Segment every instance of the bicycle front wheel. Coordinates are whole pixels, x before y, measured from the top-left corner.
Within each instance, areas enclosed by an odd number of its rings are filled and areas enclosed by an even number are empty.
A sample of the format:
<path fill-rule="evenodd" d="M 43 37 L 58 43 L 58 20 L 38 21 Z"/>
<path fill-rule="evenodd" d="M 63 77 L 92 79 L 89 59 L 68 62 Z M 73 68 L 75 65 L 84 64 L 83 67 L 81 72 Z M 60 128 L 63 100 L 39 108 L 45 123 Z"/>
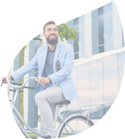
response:
<path fill-rule="evenodd" d="M 65 137 L 77 134 L 85 130 L 94 125 L 94 123 L 88 118 L 84 116 L 80 115 L 75 115 L 69 118 L 67 118 L 67 119 L 62 126 L 60 130 L 58 138 L 59 136 L 59 138 L 61 137 Z"/>

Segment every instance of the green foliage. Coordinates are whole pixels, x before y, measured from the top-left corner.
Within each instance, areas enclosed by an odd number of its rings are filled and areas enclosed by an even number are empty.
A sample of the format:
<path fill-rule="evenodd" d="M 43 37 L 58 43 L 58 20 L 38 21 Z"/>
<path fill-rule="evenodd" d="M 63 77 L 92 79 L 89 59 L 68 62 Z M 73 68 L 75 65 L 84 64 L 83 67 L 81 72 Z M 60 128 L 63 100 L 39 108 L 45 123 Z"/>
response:
<path fill-rule="evenodd" d="M 40 118 L 39 117 L 38 122 L 40 122 Z"/>
<path fill-rule="evenodd" d="M 33 133 L 28 133 L 29 136 L 33 138 L 39 137 L 38 136 L 38 135 Z"/>
<path fill-rule="evenodd" d="M 62 42 L 63 42 L 65 37 L 66 40 L 70 40 L 71 39 L 72 40 L 76 38 L 77 36 L 78 38 L 78 34 L 77 30 L 72 28 L 67 25 L 69 24 L 65 24 L 63 19 L 61 24 L 61 22 L 58 22 L 58 26 L 57 24 L 58 28 L 58 32 Z M 37 36 L 39 35 L 39 32 L 36 33 L 38 34 L 34 36 Z"/>
<path fill-rule="evenodd" d="M 104 104 L 99 104 L 97 108 L 103 107 L 107 106 Z M 111 107 L 113 105 L 107 105 Z"/>
<path fill-rule="evenodd" d="M 96 107 L 98 108 L 103 106 L 107 106 L 105 104 L 101 104 Z"/>
<path fill-rule="evenodd" d="M 24 112 L 23 99 L 23 93 L 19 93 L 19 111 L 22 117 L 24 117 Z M 26 46 L 25 46 L 21 49 L 20 54 L 20 67 L 24 65 L 24 50 L 28 47 Z M 24 80 L 23 78 L 24 77 L 20 78 L 20 84 L 23 84 Z M 24 127 L 24 125 L 22 121 L 21 120 L 20 118 L 20 122 L 23 127 Z M 19 88 L 21 89 L 19 90 L 23 92 L 23 88 Z"/>
<path fill-rule="evenodd" d="M 77 30 L 74 29 L 68 26 L 69 25 L 64 23 L 58 26 L 58 32 L 62 42 L 63 40 L 64 42 L 64 38 L 67 40 L 71 39 L 72 40 L 76 38 L 77 36 L 78 38 L 78 35 Z"/>
<path fill-rule="evenodd" d="M 25 50 L 27 47 L 24 42 L 23 45 L 22 43 L 20 47 L 19 45 L 18 51 L 23 50 Z"/>
<path fill-rule="evenodd" d="M 62 42 L 63 40 L 64 42 L 64 38 L 67 40 L 71 39 L 72 40 L 76 38 L 77 36 L 78 38 L 78 34 L 77 30 L 69 27 L 68 24 L 65 24 L 63 19 L 61 24 L 61 22 L 58 22 L 58 32 Z M 22 51 L 20 53 L 20 67 L 24 65 L 24 51 L 27 47 L 24 43 L 23 44 L 22 43 L 20 47 L 19 45 L 18 51 Z M 20 93 L 19 96 L 19 108 L 21 116 L 24 118 L 23 113 L 24 113 L 23 110 L 23 93 Z M 23 76 L 20 80 L 20 84 L 23 84 Z M 24 125 L 22 121 L 21 120 L 20 118 L 20 122 L 23 127 L 24 127 Z M 21 91 L 23 91 L 23 88 L 20 88 Z M 38 31 L 36 37 L 37 35 L 38 37 L 39 33 Z M 37 120 L 40 121 L 40 120 L 41 119 Z"/>

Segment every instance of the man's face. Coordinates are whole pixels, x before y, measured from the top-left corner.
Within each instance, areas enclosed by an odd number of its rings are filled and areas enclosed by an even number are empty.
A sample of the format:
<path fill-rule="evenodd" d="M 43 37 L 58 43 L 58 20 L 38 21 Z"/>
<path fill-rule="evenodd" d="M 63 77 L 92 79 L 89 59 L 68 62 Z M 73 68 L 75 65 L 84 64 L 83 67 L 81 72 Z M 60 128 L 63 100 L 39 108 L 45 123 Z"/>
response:
<path fill-rule="evenodd" d="M 43 34 L 46 39 L 48 44 L 52 45 L 56 45 L 57 44 L 58 36 L 58 31 L 56 25 L 52 24 L 50 24 L 45 27 L 45 32 Z"/>

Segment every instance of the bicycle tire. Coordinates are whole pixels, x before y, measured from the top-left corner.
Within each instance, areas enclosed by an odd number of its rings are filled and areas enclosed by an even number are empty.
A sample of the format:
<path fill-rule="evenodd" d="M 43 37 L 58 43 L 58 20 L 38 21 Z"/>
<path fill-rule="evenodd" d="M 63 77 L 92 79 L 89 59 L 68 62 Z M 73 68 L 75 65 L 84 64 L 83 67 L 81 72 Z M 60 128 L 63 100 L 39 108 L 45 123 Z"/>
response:
<path fill-rule="evenodd" d="M 95 125 L 91 120 L 86 117 L 82 115 L 78 115 L 80 116 L 75 116 L 71 117 L 65 121 L 67 122 L 65 123 L 68 123 L 74 119 L 81 119 L 87 122 L 88 119 L 88 123 L 90 126 L 90 130 L 93 130 L 95 126 Z M 56 139 L 61 139 L 61 134 L 66 125 L 64 122 L 60 130 L 58 136 L 57 134 L 58 138 Z M 76 135 L 75 134 L 75 136 L 76 136 Z M 78 137 L 78 136 L 77 135 L 77 137 Z"/>

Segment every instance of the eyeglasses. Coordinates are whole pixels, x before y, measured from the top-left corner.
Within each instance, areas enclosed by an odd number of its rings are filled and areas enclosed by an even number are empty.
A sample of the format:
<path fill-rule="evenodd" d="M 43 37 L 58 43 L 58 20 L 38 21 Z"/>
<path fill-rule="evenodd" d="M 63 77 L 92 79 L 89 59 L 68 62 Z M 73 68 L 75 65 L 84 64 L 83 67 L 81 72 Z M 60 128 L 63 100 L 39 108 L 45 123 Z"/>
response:
<path fill-rule="evenodd" d="M 56 70 L 59 71 L 60 69 L 59 59 L 58 61 L 57 59 L 55 66 L 56 64 Z"/>

